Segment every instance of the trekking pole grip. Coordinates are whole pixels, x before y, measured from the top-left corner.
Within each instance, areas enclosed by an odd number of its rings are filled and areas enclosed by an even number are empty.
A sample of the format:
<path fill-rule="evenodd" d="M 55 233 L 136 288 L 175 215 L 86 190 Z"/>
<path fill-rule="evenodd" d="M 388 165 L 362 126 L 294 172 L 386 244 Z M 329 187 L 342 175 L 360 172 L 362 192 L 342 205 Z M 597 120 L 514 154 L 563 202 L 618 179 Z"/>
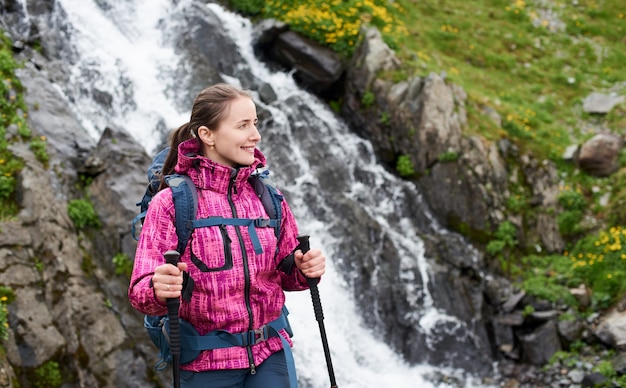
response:
<path fill-rule="evenodd" d="M 170 351 L 173 357 L 180 355 L 180 328 L 178 316 L 180 304 L 179 298 L 168 298 L 166 303 L 167 303 L 170 331 Z M 165 252 L 164 256 L 167 263 L 172 265 L 177 266 L 180 256 L 179 252 L 173 250 Z"/>
<path fill-rule="evenodd" d="M 314 311 L 316 319 L 319 321 L 324 319 L 323 314 L 319 292 L 317 285 L 319 280 L 318 279 L 306 277 L 307 282 L 309 286 L 313 302 Z M 309 252 L 310 248 L 309 235 L 297 237 L 299 243 L 299 247 L 303 253 Z"/>
<path fill-rule="evenodd" d="M 303 254 L 307 253 L 310 249 L 310 245 L 309 238 L 311 236 L 305 235 L 303 236 L 298 236 L 297 239 L 299 243 L 298 248 L 301 250 Z M 310 287 L 317 284 L 318 283 L 318 279 L 314 279 L 312 278 L 306 277 L 308 283 Z"/>

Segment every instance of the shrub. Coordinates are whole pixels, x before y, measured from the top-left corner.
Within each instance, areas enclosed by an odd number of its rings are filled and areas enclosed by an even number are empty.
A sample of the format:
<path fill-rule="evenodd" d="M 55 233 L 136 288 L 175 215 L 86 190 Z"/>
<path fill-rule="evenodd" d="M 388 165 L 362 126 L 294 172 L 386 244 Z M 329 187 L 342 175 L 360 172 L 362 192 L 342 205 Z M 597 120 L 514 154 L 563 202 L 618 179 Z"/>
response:
<path fill-rule="evenodd" d="M 407 177 L 412 176 L 415 172 L 413 164 L 409 155 L 402 155 L 398 157 L 396 165 L 396 170 L 399 174 L 399 175 L 403 177 Z"/>
<path fill-rule="evenodd" d="M 583 211 L 587 206 L 584 196 L 580 192 L 572 190 L 566 190 L 559 193 L 559 195 L 557 199 L 559 204 L 567 210 L 575 211 L 573 210 Z"/>
<path fill-rule="evenodd" d="M 602 231 L 596 235 L 587 236 L 580 240 L 570 254 L 568 254 L 571 262 L 574 276 L 580 279 L 593 290 L 593 300 L 596 306 L 602 308 L 619 299 L 626 291 L 626 229 L 616 225 L 607 231 Z"/>
<path fill-rule="evenodd" d="M 516 247 L 518 243 L 515 237 L 516 235 L 516 228 L 510 221 L 505 221 L 499 225 L 494 236 L 495 238 L 487 244 L 486 250 L 488 254 L 499 259 L 502 267 L 508 274 L 512 273 L 513 264 L 510 260 L 510 252 Z"/>
<path fill-rule="evenodd" d="M 522 287 L 527 294 L 537 297 L 537 298 L 550 301 L 554 303 L 561 303 L 565 302 L 569 305 L 575 305 L 575 300 L 570 293 L 567 287 L 559 283 L 559 277 L 547 276 L 542 276 L 527 277 L 523 282 Z"/>
<path fill-rule="evenodd" d="M 575 234 L 580 232 L 580 222 L 583 218 L 583 212 L 576 210 L 571 211 L 565 211 L 559 214 L 556 219 L 557 223 L 560 233 L 566 236 Z"/>
<path fill-rule="evenodd" d="M 452 162 L 457 161 L 459 157 L 458 153 L 457 153 L 453 151 L 442 152 L 438 157 L 438 161 L 443 163 L 448 162 Z"/>
<path fill-rule="evenodd" d="M 375 97 L 374 93 L 373 93 L 369 91 L 365 92 L 361 100 L 361 103 L 366 109 L 373 105 L 373 104 L 375 101 Z"/>
<path fill-rule="evenodd" d="M 49 161 L 49 157 L 47 153 L 46 146 L 46 139 L 43 135 L 38 139 L 33 139 L 30 144 L 30 148 L 33 152 L 35 156 L 41 163 L 45 165 Z"/>
<path fill-rule="evenodd" d="M 60 371 L 58 362 L 52 361 L 48 361 L 35 370 L 35 377 L 34 386 L 37 388 L 56 388 L 60 387 L 63 383 L 63 378 Z"/>
<path fill-rule="evenodd" d="M 92 204 L 89 200 L 85 199 L 78 199 L 76 200 L 71 200 L 68 204 L 68 215 L 72 220 L 76 228 L 80 230 L 87 226 L 100 227 L 101 225 L 100 221 L 96 212 Z"/>
<path fill-rule="evenodd" d="M 112 260 L 115 266 L 115 274 L 120 275 L 125 275 L 130 278 L 132 272 L 133 264 L 132 260 L 125 254 L 119 253 L 114 256 Z"/>
<path fill-rule="evenodd" d="M 13 193 L 15 189 L 15 180 L 12 176 L 2 175 L 4 176 L 0 176 L 0 199 L 6 199 L 10 198 Z"/>
<path fill-rule="evenodd" d="M 259 13 L 265 18 L 273 18 L 287 23 L 291 30 L 302 34 L 346 57 L 350 56 L 357 45 L 362 26 L 375 26 L 381 33 L 384 41 L 392 48 L 397 48 L 397 41 L 408 35 L 407 30 L 401 18 L 397 17 L 401 9 L 398 2 L 389 2 L 385 0 L 335 0 L 327 2 L 317 2 L 298 0 L 233 0 L 231 4 L 241 11 L 254 14 Z"/>
<path fill-rule="evenodd" d="M 583 212 L 587 205 L 585 198 L 579 191 L 571 190 L 566 190 L 559 193 L 557 200 L 558 202 L 565 210 L 557 216 L 557 223 L 560 232 L 564 235 L 572 235 L 580 232 L 580 222 L 582 221 L 584 214 Z"/>

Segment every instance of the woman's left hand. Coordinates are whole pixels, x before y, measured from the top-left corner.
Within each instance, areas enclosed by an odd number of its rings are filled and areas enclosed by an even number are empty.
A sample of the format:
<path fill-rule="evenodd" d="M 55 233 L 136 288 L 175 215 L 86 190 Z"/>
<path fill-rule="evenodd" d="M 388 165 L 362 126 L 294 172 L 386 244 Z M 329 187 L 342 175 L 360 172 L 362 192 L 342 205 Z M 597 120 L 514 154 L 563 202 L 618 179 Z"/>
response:
<path fill-rule="evenodd" d="M 304 255 L 301 250 L 296 250 L 294 254 L 295 262 L 297 267 L 306 277 L 311 278 L 320 278 L 325 272 L 325 257 L 319 249 L 311 249 Z"/>

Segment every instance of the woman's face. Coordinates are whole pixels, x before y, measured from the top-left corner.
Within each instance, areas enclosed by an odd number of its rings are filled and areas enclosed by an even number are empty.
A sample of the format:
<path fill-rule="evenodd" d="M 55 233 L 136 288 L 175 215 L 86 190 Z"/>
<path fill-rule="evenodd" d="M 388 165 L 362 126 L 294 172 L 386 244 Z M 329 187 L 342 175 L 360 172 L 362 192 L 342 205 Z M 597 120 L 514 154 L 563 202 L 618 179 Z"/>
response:
<path fill-rule="evenodd" d="M 254 151 L 256 146 L 261 139 L 260 134 L 256 126 L 258 120 L 254 102 L 248 97 L 242 96 L 232 101 L 229 106 L 229 112 L 225 119 L 220 123 L 219 127 L 211 130 L 204 126 L 199 128 L 198 132 L 204 145 L 205 155 L 210 159 L 221 164 L 233 167 L 242 166 L 248 166 L 254 163 Z"/>

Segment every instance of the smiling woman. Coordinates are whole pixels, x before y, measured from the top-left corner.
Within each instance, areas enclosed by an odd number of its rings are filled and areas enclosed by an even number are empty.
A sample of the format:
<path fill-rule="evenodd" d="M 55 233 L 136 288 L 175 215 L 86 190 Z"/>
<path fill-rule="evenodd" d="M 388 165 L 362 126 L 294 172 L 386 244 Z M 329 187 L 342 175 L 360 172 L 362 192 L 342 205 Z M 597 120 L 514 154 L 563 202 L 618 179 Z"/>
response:
<path fill-rule="evenodd" d="M 299 291 L 309 288 L 309 280 L 318 280 L 325 273 L 325 258 L 319 249 L 308 250 L 300 246 L 295 218 L 281 193 L 273 209 L 282 216 L 278 219 L 271 219 L 254 186 L 255 172 L 266 165 L 265 156 L 256 147 L 261 139 L 257 126 L 256 106 L 249 94 L 231 85 L 216 84 L 201 91 L 194 101 L 190 120 L 175 131 L 171 139 L 171 147 L 163 169 L 163 176 L 175 173 L 187 175 L 198 190 L 197 217 L 191 224 L 191 236 L 187 245 L 171 251 L 178 243 L 174 197 L 173 190 L 161 190 L 153 198 L 148 208 L 138 245 L 128 294 L 132 305 L 146 315 L 162 315 L 169 311 L 172 338 L 176 338 L 179 306 L 180 302 L 181 333 L 190 334 L 200 345 L 190 350 L 182 340 L 182 352 L 172 344 L 173 367 L 175 387 L 198 387 L 210 385 L 214 387 L 297 387 L 295 367 L 291 353 L 291 330 L 284 307 L 285 291 Z M 221 339 L 227 332 L 229 340 L 227 346 L 204 340 L 216 337 L 218 332 Z M 172 255 L 181 257 L 166 262 Z"/>

